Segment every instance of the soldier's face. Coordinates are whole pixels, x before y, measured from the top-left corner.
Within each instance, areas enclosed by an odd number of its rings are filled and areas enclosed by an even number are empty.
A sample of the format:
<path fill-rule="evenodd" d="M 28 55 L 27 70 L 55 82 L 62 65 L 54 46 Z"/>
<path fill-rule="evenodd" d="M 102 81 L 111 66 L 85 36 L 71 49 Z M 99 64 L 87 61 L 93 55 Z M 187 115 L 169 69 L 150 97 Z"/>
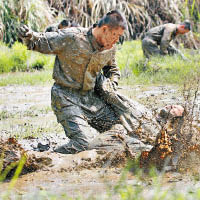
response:
<path fill-rule="evenodd" d="M 178 34 L 184 34 L 189 32 L 191 30 L 185 29 L 185 26 L 184 25 L 180 25 L 178 28 Z"/>
<path fill-rule="evenodd" d="M 112 48 L 115 43 L 118 42 L 120 36 L 122 36 L 124 32 L 124 29 L 120 28 L 122 27 L 115 28 L 111 28 L 107 26 L 100 27 L 102 28 L 102 33 L 100 38 L 99 39 L 100 44 L 105 48 L 103 49 L 108 49 Z"/>

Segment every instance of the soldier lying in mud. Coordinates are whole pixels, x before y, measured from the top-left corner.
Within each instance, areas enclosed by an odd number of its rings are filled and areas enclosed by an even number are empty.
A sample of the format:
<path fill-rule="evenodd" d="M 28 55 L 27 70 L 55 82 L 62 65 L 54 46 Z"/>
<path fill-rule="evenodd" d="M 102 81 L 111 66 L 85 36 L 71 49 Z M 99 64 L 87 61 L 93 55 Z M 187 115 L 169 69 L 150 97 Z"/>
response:
<path fill-rule="evenodd" d="M 120 71 L 115 62 L 116 44 L 127 28 L 127 24 L 123 15 L 118 10 L 114 10 L 106 14 L 106 15 L 90 28 L 74 27 L 58 30 L 54 32 L 38 33 L 32 31 L 25 25 L 20 28 L 19 35 L 30 50 L 38 51 L 47 54 L 56 54 L 56 59 L 53 71 L 53 77 L 55 81 L 51 93 L 52 109 L 57 117 L 57 121 L 62 124 L 66 135 L 71 140 L 67 144 L 57 148 L 55 152 L 67 154 L 72 154 L 90 149 L 105 150 L 111 151 L 122 148 L 122 141 L 135 153 L 150 149 L 155 144 L 156 138 L 162 128 L 151 112 L 142 105 L 125 97 L 117 91 L 118 81 L 120 77 Z"/>
<path fill-rule="evenodd" d="M 178 24 L 174 24 L 170 23 L 158 26 L 151 29 L 146 33 L 145 32 L 145 36 L 142 41 L 142 47 L 144 55 L 148 58 L 153 55 L 167 55 L 167 54 L 171 55 L 178 54 L 184 59 L 186 59 L 182 53 L 171 44 L 170 43 L 177 35 L 181 35 L 187 33 L 191 30 L 191 25 L 189 21 L 187 20 L 182 23 Z"/>

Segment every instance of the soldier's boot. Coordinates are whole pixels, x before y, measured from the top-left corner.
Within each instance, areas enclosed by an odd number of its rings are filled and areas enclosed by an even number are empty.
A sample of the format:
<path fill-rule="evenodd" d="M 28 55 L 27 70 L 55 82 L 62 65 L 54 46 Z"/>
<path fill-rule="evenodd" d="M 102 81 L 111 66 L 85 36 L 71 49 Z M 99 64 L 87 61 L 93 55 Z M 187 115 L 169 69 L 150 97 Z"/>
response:
<path fill-rule="evenodd" d="M 67 119 L 60 122 L 64 128 L 66 136 L 71 139 L 70 140 L 67 144 L 61 146 L 54 150 L 56 152 L 62 153 L 65 154 L 72 154 L 87 150 L 88 148 L 89 143 L 97 136 L 99 135 L 99 132 L 95 129 L 90 126 L 87 122 L 87 121 L 79 117 L 74 117 L 74 119 L 68 120 Z"/>

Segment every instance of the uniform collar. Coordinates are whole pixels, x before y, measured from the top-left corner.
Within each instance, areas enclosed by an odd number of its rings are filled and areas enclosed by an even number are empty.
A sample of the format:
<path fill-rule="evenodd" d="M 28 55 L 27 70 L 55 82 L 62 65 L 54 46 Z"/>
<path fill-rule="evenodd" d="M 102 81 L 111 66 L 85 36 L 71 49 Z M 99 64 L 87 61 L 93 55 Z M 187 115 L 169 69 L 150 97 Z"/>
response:
<path fill-rule="evenodd" d="M 93 28 L 96 27 L 97 24 L 94 24 L 93 27 L 92 27 L 88 30 L 87 35 L 93 49 L 93 51 L 97 51 L 96 50 L 98 51 L 102 51 L 103 50 L 103 46 L 99 45 L 97 42 L 96 38 L 93 36 L 92 31 Z"/>

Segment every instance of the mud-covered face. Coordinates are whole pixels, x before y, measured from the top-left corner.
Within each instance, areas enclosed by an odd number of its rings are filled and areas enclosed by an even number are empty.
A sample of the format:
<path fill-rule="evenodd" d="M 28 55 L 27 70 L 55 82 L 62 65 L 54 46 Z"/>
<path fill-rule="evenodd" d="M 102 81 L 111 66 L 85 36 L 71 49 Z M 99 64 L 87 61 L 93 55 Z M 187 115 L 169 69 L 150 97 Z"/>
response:
<path fill-rule="evenodd" d="M 173 118 L 178 117 L 182 117 L 184 112 L 184 108 L 180 105 L 169 105 L 167 106 L 166 106 L 160 110 L 157 116 L 157 120 L 161 125 L 161 126 L 165 125 L 167 121 Z"/>
<path fill-rule="evenodd" d="M 189 32 L 190 30 L 185 28 L 185 26 L 183 25 L 179 25 L 178 28 L 178 34 L 184 34 Z"/>
<path fill-rule="evenodd" d="M 115 28 L 111 28 L 107 26 L 102 26 L 101 29 L 101 34 L 99 38 L 98 39 L 99 44 L 103 46 L 105 48 L 103 49 L 108 49 L 112 48 L 115 43 L 119 41 L 119 37 L 123 35 L 124 31 L 124 29 L 120 27 Z"/>

